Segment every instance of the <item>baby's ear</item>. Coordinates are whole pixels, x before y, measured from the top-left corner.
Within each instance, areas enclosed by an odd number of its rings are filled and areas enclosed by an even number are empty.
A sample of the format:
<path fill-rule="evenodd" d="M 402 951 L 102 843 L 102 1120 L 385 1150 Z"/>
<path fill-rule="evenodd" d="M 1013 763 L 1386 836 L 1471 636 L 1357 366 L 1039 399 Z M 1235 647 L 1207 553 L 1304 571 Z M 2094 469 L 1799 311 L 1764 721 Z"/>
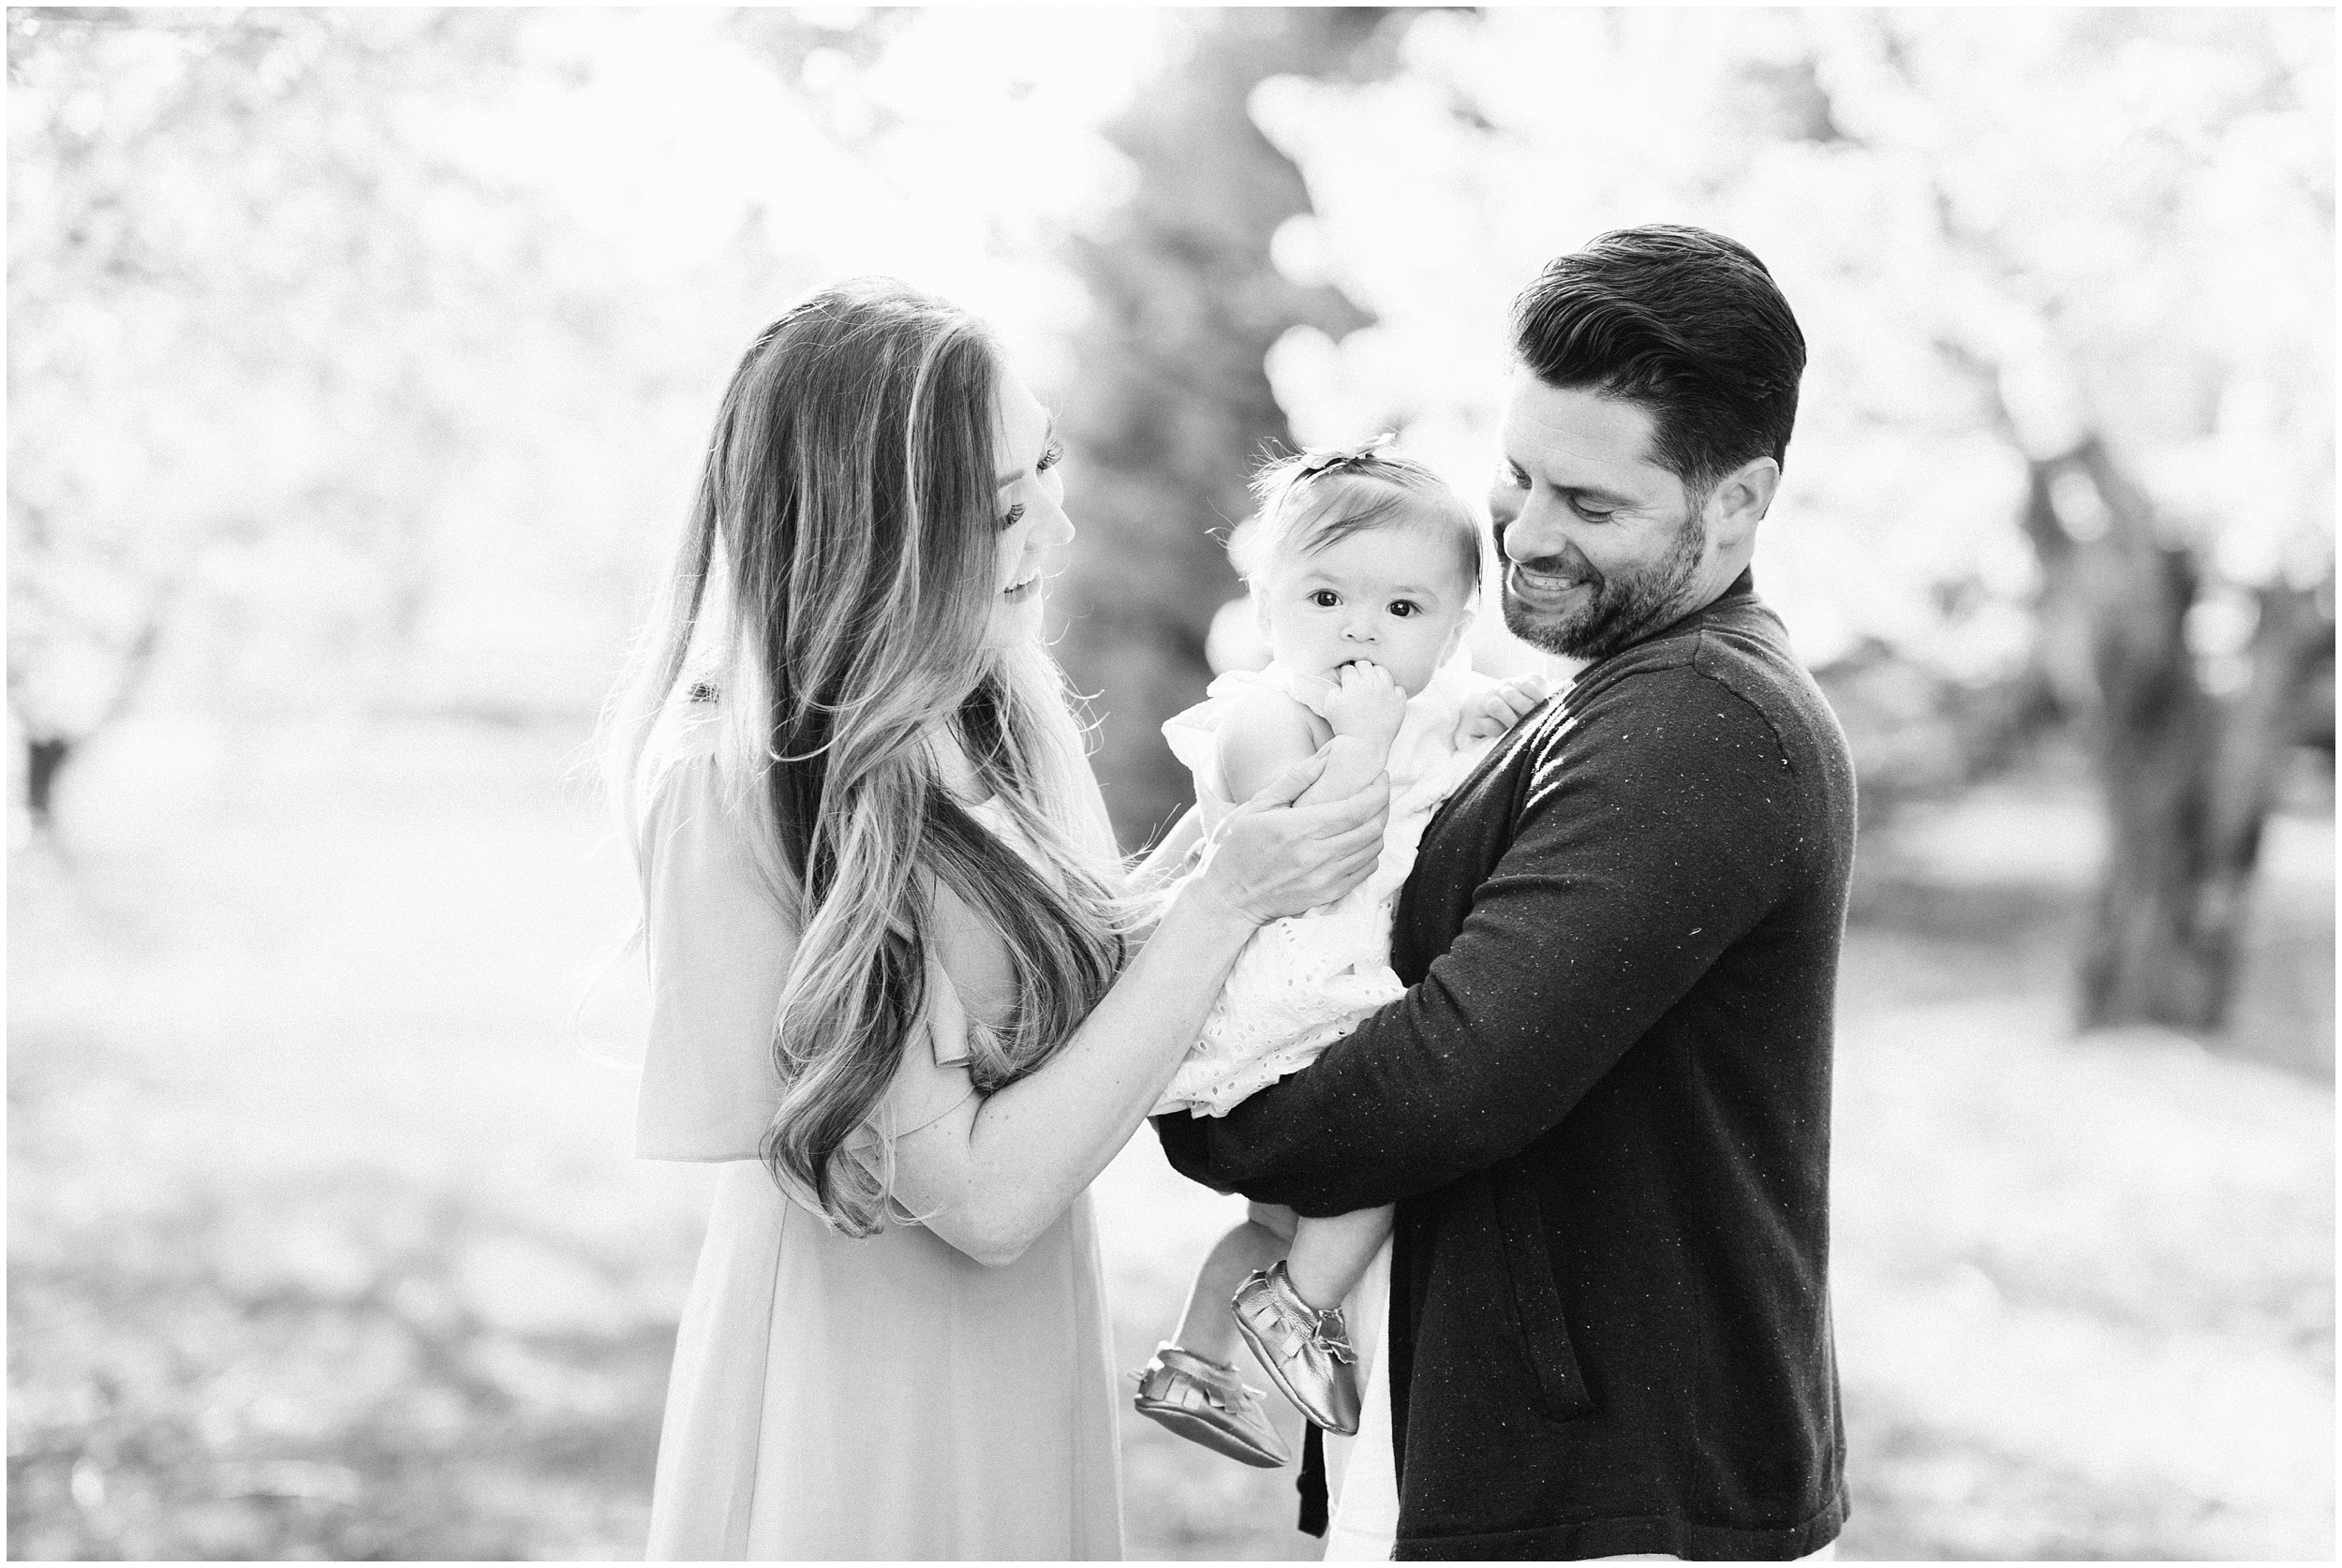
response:
<path fill-rule="evenodd" d="M 1460 614 L 1443 649 L 1438 662 L 1443 666 L 1454 656 L 1473 624 L 1477 611 L 1477 599 L 1468 603 Z"/>

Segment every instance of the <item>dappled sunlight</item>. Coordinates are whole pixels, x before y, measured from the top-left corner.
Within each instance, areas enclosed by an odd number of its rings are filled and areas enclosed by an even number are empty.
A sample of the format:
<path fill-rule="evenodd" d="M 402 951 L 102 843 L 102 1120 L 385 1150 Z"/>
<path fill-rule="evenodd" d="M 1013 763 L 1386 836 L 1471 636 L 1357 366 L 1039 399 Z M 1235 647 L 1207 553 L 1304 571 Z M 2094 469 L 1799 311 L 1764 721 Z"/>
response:
<path fill-rule="evenodd" d="M 683 519 L 727 373 L 751 336 L 808 288 L 858 273 L 892 274 L 981 315 L 1057 421 L 1074 543 L 1046 589 L 1047 637 L 1082 699 L 1108 809 L 1133 849 L 1187 806 L 1191 783 L 1159 733 L 1221 665 L 1266 659 L 1223 547 L 1264 453 L 1390 433 L 1478 508 L 1499 470 L 1513 296 L 1551 258 L 1623 224 L 1697 223 L 1745 241 L 1791 301 L 1810 348 L 1798 426 L 1753 571 L 1849 736 L 1863 816 L 1837 1011 L 1831 1272 L 1852 1503 L 1844 1558 L 2324 1558 L 2334 1552 L 2333 27 L 2330 12 L 1204 8 L 16 10 L 9 14 L 9 1549 L 21 1559 L 639 1558 L 667 1375 L 717 1172 L 630 1158 L 648 1002 L 628 853 L 594 788 L 596 719 Z M 1120 1433 L 1132 1557 L 1299 1560 L 1293 1475 L 1223 1462 L 1123 1405 Z M 1237 1204 L 1178 1177 L 1143 1131 L 1095 1183 L 1119 1367 L 1142 1364 Z M 1546 668 L 1485 585 L 1467 647 L 1483 673 Z"/>
<path fill-rule="evenodd" d="M 128 726 L 93 758 L 67 833 L 72 865 L 21 856 L 11 877 L 12 1528 L 21 1556 L 626 1557 L 639 1551 L 664 1371 L 713 1173 L 628 1160 L 641 983 L 632 964 L 585 989 L 631 915 L 622 854 L 590 799 L 560 777 L 578 732 L 420 722 L 352 735 L 309 727 L 254 735 L 196 768 L 175 728 Z M 2089 820 L 2069 791 L 2012 787 L 1879 839 L 1846 954 L 1836 1110 L 1834 1294 L 1855 1478 L 1847 1556 L 2317 1556 L 2329 1527 L 2333 1191 L 2331 1062 L 2274 1068 L 2214 1054 L 2178 1036 L 2069 1036 L 2063 968 L 2040 941 L 2087 884 L 2087 855 L 2034 860 L 2004 852 L 2010 834 L 2073 836 Z M 1290 1474 L 1229 1465 L 1125 1413 L 1126 1495 L 1134 1556 L 1302 1557 Z M 1177 1177 L 1142 1133 L 1096 1186 L 1120 1364 L 1134 1367 L 1170 1328 L 1193 1265 L 1235 1205 Z M 2331 824 L 2286 818 L 2271 845 L 2310 894 L 2277 911 L 2331 944 Z M 1961 905 L 2028 877 L 2038 915 L 1963 921 Z M 2284 1017 L 2293 1038 L 2332 1023 Z"/>

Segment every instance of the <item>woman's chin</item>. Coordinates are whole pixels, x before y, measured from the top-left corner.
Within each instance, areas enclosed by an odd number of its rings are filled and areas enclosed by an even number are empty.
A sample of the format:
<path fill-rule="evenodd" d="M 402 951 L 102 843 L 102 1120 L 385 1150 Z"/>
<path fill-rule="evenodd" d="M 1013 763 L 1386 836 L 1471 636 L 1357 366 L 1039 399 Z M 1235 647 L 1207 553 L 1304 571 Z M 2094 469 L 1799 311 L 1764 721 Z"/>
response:
<path fill-rule="evenodd" d="M 1044 618 L 1041 594 L 1036 584 L 1018 599 L 1003 596 L 996 607 L 987 629 L 986 641 L 987 647 L 1005 648 L 1035 641 L 1042 635 Z"/>

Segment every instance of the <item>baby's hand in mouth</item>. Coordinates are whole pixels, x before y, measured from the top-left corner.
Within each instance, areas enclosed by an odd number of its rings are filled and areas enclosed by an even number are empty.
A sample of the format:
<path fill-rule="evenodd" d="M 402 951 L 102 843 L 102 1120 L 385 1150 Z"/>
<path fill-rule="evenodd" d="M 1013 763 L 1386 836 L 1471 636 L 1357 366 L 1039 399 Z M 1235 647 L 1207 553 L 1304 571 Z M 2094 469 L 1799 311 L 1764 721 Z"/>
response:
<path fill-rule="evenodd" d="M 1371 661 L 1361 659 L 1343 664 L 1337 670 L 1335 689 L 1324 700 L 1323 713 L 1337 736 L 1351 735 L 1386 747 L 1395 737 L 1404 716 L 1406 695 L 1386 669 Z"/>

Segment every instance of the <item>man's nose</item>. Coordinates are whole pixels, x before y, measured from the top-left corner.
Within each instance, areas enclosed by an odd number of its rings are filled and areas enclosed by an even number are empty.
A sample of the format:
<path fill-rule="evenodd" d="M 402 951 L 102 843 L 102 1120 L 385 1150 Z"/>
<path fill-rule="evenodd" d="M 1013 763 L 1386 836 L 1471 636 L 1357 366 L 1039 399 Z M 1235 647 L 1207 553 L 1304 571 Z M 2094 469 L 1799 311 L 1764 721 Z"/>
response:
<path fill-rule="evenodd" d="M 1532 497 L 1504 527 L 1500 543 L 1502 554 L 1513 562 L 1534 562 L 1563 554 L 1568 541 L 1551 506 L 1542 503 L 1542 497 Z"/>

